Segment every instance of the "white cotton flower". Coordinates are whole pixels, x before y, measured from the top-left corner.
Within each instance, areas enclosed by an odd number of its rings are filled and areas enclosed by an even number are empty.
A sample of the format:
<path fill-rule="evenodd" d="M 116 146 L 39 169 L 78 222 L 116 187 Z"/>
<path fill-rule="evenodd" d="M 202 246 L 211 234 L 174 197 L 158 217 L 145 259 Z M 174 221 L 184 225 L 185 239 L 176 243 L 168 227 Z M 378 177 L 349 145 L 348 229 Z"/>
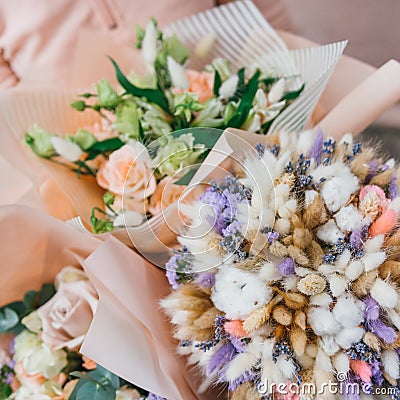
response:
<path fill-rule="evenodd" d="M 259 278 L 265 282 L 268 283 L 272 281 L 276 281 L 282 278 L 282 276 L 279 271 L 276 264 L 275 264 L 271 262 L 265 262 L 261 268 L 258 274 Z"/>
<path fill-rule="evenodd" d="M 215 276 L 215 284 L 211 298 L 214 304 L 217 308 L 225 313 L 228 319 L 244 319 L 253 311 L 261 307 L 271 300 L 272 296 L 272 289 L 267 286 L 257 275 L 241 270 L 232 266 L 226 265 L 221 268 Z"/>
<path fill-rule="evenodd" d="M 332 301 L 332 300 L 331 296 L 327 293 L 325 292 L 326 293 L 321 293 L 310 297 L 309 300 L 310 305 L 326 307 L 329 306 Z"/>
<path fill-rule="evenodd" d="M 363 313 L 365 308 L 365 304 L 361 301 L 357 299 L 353 296 L 349 294 L 345 294 L 337 298 L 336 306 L 333 309 L 333 314 L 339 324 L 346 328 L 351 328 L 359 325 L 363 320 Z"/>
<path fill-rule="evenodd" d="M 349 372 L 350 368 L 350 362 L 348 357 L 347 354 L 346 354 L 342 352 L 338 352 L 332 359 L 333 365 L 336 371 L 339 372 L 347 374 Z"/>
<path fill-rule="evenodd" d="M 233 75 L 222 83 L 219 89 L 219 94 L 221 97 L 226 99 L 232 97 L 235 93 L 239 80 L 239 78 L 237 74 Z"/>
<path fill-rule="evenodd" d="M 114 227 L 120 227 L 124 226 L 131 227 L 138 226 L 142 223 L 144 219 L 142 214 L 139 213 L 134 211 L 126 210 L 121 213 L 115 218 L 113 223 Z"/>
<path fill-rule="evenodd" d="M 390 285 L 386 282 L 379 278 L 378 278 L 372 288 L 370 293 L 372 298 L 376 300 L 382 307 L 391 309 L 396 307 L 398 300 L 398 295 L 396 290 Z"/>
<path fill-rule="evenodd" d="M 328 279 L 329 284 L 332 294 L 334 297 L 338 297 L 342 295 L 346 289 L 347 287 L 347 282 L 346 278 L 341 275 L 335 274 L 329 276 Z"/>
<path fill-rule="evenodd" d="M 186 75 L 186 71 L 184 67 L 173 59 L 170 55 L 167 59 L 168 69 L 171 78 L 172 84 L 175 88 L 181 89 L 185 89 L 189 88 L 190 83 Z"/>
<path fill-rule="evenodd" d="M 343 329 L 335 336 L 335 340 L 338 345 L 342 348 L 344 349 L 348 349 L 355 343 L 359 342 L 362 338 L 364 333 L 364 329 L 359 327 L 353 327 L 351 328 L 347 328 Z"/>
<path fill-rule="evenodd" d="M 384 350 L 382 353 L 382 363 L 385 371 L 392 379 L 396 380 L 400 378 L 400 369 L 399 356 L 395 350 Z"/>
<path fill-rule="evenodd" d="M 151 20 L 147 25 L 144 37 L 142 43 L 142 55 L 145 61 L 149 64 L 153 64 L 156 59 L 157 55 L 157 31 L 154 24 Z"/>
<path fill-rule="evenodd" d="M 79 160 L 83 153 L 80 147 L 76 144 L 72 142 L 62 138 L 53 136 L 50 140 L 54 148 L 59 155 L 67 160 L 71 162 L 75 162 Z"/>
<path fill-rule="evenodd" d="M 336 244 L 338 240 L 338 239 L 343 238 L 345 237 L 344 233 L 340 230 L 333 219 L 331 219 L 326 223 L 317 229 L 317 237 L 324 242 L 330 244 Z"/>
<path fill-rule="evenodd" d="M 281 78 L 272 86 L 270 91 L 268 95 L 268 100 L 270 104 L 276 103 L 280 101 L 284 94 L 285 86 L 286 86 L 285 79 Z"/>
<path fill-rule="evenodd" d="M 306 190 L 305 193 L 305 207 L 307 207 L 311 205 L 316 197 L 317 197 L 318 193 L 317 191 L 313 190 Z"/>
<path fill-rule="evenodd" d="M 322 336 L 319 342 L 319 343 L 321 347 L 327 355 L 331 356 L 335 354 L 339 350 L 339 346 L 335 341 L 335 337 L 330 335 L 324 335 L 326 336 Z"/>
<path fill-rule="evenodd" d="M 335 218 L 337 226 L 343 231 L 352 231 L 361 229 L 363 225 L 363 217 L 352 204 L 351 206 L 343 207 L 336 213 Z"/>
<path fill-rule="evenodd" d="M 319 336 L 329 335 L 333 335 L 338 333 L 341 329 L 340 325 L 335 318 L 332 312 L 327 308 L 318 308 L 310 307 L 307 313 L 308 321 L 315 334 Z"/>

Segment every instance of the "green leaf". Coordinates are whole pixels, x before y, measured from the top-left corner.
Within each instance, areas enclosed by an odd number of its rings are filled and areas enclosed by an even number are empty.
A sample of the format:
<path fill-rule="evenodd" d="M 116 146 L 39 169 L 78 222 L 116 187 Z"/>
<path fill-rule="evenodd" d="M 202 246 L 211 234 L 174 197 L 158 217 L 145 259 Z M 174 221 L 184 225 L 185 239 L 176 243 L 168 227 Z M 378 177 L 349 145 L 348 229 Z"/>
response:
<path fill-rule="evenodd" d="M 6 307 L 0 310 L 0 333 L 6 333 L 17 325 L 18 325 L 20 320 L 19 316 L 16 311 L 8 307 Z"/>
<path fill-rule="evenodd" d="M 109 57 L 115 69 L 118 81 L 125 90 L 130 94 L 137 97 L 143 97 L 147 99 L 151 103 L 157 104 L 165 111 L 170 114 L 170 112 L 168 100 L 163 92 L 159 90 L 155 89 L 144 88 L 140 88 L 132 84 L 122 72 L 116 62 L 110 57 Z"/>
<path fill-rule="evenodd" d="M 23 303 L 25 307 L 25 308 L 28 312 L 35 309 L 37 300 L 38 292 L 33 290 L 29 290 L 31 291 L 26 292 L 23 299 Z"/>
<path fill-rule="evenodd" d="M 215 73 L 214 78 L 213 92 L 215 96 L 218 96 L 219 94 L 219 90 L 222 84 L 222 80 L 220 75 L 218 71 L 219 70 L 214 69 Z"/>
<path fill-rule="evenodd" d="M 194 144 L 204 144 L 207 149 L 212 149 L 222 134 L 223 130 L 215 128 L 199 127 L 192 128 L 187 128 L 176 131 L 171 134 L 176 138 L 184 134 L 190 133 L 194 138 Z"/>
<path fill-rule="evenodd" d="M 78 111 L 84 111 L 86 107 L 86 103 L 84 101 L 80 100 L 73 102 L 70 104 L 72 108 L 76 109 Z"/>
<path fill-rule="evenodd" d="M 112 205 L 114 203 L 115 199 L 115 195 L 110 192 L 106 192 L 103 196 L 103 200 L 105 205 Z"/>
<path fill-rule="evenodd" d="M 39 306 L 41 306 L 46 303 L 53 297 L 56 292 L 56 290 L 54 284 L 43 284 L 39 294 Z"/>
<path fill-rule="evenodd" d="M 188 50 L 184 44 L 178 39 L 176 35 L 175 35 L 168 37 L 163 40 L 163 47 L 168 55 L 172 57 L 176 62 L 183 65 L 188 58 L 190 54 Z"/>
<path fill-rule="evenodd" d="M 261 79 L 260 82 L 267 86 L 270 86 L 279 80 L 281 78 L 275 77 L 268 77 Z"/>
<path fill-rule="evenodd" d="M 280 101 L 287 100 L 293 100 L 299 97 L 300 95 L 304 89 L 305 88 L 305 84 L 303 82 L 303 84 L 299 89 L 294 91 L 288 92 L 282 97 Z"/>
<path fill-rule="evenodd" d="M 98 382 L 104 385 L 110 385 L 116 389 L 120 388 L 119 387 L 120 382 L 119 381 L 119 377 L 100 365 L 97 365 L 96 369 L 91 371 L 87 373 L 88 376 Z"/>
<path fill-rule="evenodd" d="M 125 143 L 120 140 L 119 138 L 115 137 L 107 139 L 106 139 L 102 141 L 99 141 L 95 143 L 87 149 L 88 156 L 85 160 L 90 160 L 95 158 L 96 157 L 100 154 L 112 152 L 122 147 Z"/>
<path fill-rule="evenodd" d="M 252 107 L 252 105 L 256 92 L 258 88 L 258 79 L 260 75 L 259 69 L 250 79 L 247 85 L 246 91 L 243 94 L 236 112 L 229 120 L 227 124 L 228 127 L 236 128 L 240 128 L 245 122 Z"/>
<path fill-rule="evenodd" d="M 114 400 L 116 396 L 115 389 L 111 386 L 102 387 L 98 384 L 91 382 L 85 382 L 79 389 L 76 396 L 76 400 Z"/>
<path fill-rule="evenodd" d="M 185 174 L 185 175 L 173 183 L 176 185 L 180 185 L 187 186 L 190 182 L 194 176 L 197 171 L 200 167 L 201 166 L 197 165 L 193 167 Z"/>

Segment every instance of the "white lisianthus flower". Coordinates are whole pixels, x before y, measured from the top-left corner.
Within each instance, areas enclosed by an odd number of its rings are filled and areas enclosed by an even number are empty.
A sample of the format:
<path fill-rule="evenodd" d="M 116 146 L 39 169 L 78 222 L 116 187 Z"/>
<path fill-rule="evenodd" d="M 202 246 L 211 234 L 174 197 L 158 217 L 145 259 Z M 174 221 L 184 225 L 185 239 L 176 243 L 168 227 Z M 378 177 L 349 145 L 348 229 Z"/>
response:
<path fill-rule="evenodd" d="M 32 349 L 40 346 L 41 342 L 37 335 L 25 330 L 15 338 L 14 351 L 14 361 L 18 362 L 22 361 L 25 355 Z"/>
<path fill-rule="evenodd" d="M 185 89 L 189 88 L 190 84 L 190 83 L 186 75 L 186 71 L 184 67 L 173 59 L 172 57 L 168 56 L 167 60 L 168 68 L 169 73 L 174 87 L 180 89 Z"/>
<path fill-rule="evenodd" d="M 42 324 L 41 320 L 36 311 L 33 312 L 29 314 L 21 320 L 22 324 L 26 326 L 31 332 L 38 333 L 42 330 Z"/>
<path fill-rule="evenodd" d="M 126 387 L 123 387 L 116 391 L 116 400 L 137 400 L 141 399 L 141 396 L 139 392 L 135 389 L 130 388 Z"/>
<path fill-rule="evenodd" d="M 143 215 L 139 213 L 139 212 L 126 210 L 119 214 L 115 219 L 113 223 L 114 227 L 118 227 L 125 226 L 131 227 L 140 225 L 143 221 Z"/>
<path fill-rule="evenodd" d="M 51 142 L 54 148 L 58 154 L 70 162 L 74 162 L 79 160 L 83 153 L 80 147 L 76 144 L 72 142 L 62 138 L 58 137 L 51 137 Z"/>
<path fill-rule="evenodd" d="M 51 379 L 55 377 L 66 367 L 67 363 L 67 353 L 63 350 L 52 350 L 42 342 L 41 345 L 32 348 L 25 356 L 23 360 L 23 364 L 24 368 L 29 375 L 33 375 L 38 374 L 43 375 L 46 379 Z"/>
<path fill-rule="evenodd" d="M 268 100 L 270 104 L 272 104 L 280 101 L 283 96 L 285 88 L 285 79 L 281 78 L 272 86 L 270 91 L 268 95 Z"/>
<path fill-rule="evenodd" d="M 238 75 L 234 75 L 229 78 L 223 82 L 219 89 L 219 95 L 224 98 L 228 98 L 232 97 L 235 93 L 239 80 L 239 79 Z"/>
<path fill-rule="evenodd" d="M 156 59 L 157 55 L 157 31 L 154 24 L 151 20 L 147 25 L 144 37 L 142 43 L 142 55 L 145 61 L 149 64 L 153 64 Z"/>

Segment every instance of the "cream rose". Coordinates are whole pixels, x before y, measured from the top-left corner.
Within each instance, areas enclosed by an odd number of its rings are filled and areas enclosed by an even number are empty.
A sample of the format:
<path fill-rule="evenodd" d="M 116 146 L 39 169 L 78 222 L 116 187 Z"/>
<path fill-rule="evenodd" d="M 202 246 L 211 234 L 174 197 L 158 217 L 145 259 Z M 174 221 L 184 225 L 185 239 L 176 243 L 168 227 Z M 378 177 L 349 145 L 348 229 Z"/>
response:
<path fill-rule="evenodd" d="M 49 301 L 37 310 L 37 312 L 42 321 L 42 339 L 51 349 L 59 349 L 66 347 L 70 349 L 74 349 L 81 344 L 92 321 L 98 302 L 98 296 L 93 286 L 86 280 L 70 281 L 68 282 L 61 280 L 56 293 Z"/>
<path fill-rule="evenodd" d="M 156 188 L 156 180 L 152 170 L 149 165 L 150 159 L 146 148 L 138 142 L 127 144 L 112 153 L 107 161 L 103 162 L 97 174 L 97 181 L 100 186 L 118 195 L 126 195 L 136 199 L 143 200 L 153 194 Z"/>
<path fill-rule="evenodd" d="M 184 191 L 186 186 L 175 185 L 172 181 L 172 177 L 165 177 L 159 182 L 155 191 L 150 198 L 149 211 L 154 215 L 158 213 L 163 209 L 164 209 L 171 204 L 179 200 L 179 198 Z"/>

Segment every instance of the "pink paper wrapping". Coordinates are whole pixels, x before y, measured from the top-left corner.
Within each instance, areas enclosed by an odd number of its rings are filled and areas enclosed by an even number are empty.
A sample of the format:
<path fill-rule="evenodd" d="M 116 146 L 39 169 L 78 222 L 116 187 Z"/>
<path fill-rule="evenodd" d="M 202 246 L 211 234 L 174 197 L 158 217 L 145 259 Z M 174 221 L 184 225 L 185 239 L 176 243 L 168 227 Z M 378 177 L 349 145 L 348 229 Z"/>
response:
<path fill-rule="evenodd" d="M 169 286 L 165 276 L 165 271 L 157 268 L 112 237 L 109 237 L 84 263 L 85 270 L 99 293 L 99 304 L 94 321 L 89 330 L 81 350 L 86 355 L 121 377 L 150 391 L 172 400 L 216 399 L 216 394 L 201 395 L 196 393 L 197 381 L 195 371 L 189 371 L 184 358 L 176 355 L 176 342 L 172 340 L 171 327 L 159 309 L 158 301 L 168 294 Z"/>

